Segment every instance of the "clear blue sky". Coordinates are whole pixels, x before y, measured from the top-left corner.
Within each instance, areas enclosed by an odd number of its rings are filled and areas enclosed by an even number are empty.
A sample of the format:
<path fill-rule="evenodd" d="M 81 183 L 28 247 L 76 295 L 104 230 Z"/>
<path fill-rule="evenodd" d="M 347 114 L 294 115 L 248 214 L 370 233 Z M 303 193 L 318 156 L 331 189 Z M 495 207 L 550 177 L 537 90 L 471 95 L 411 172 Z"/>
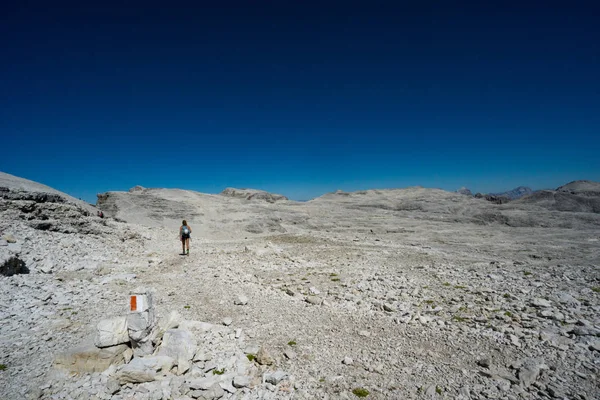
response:
<path fill-rule="evenodd" d="M 94 203 L 96 192 L 125 190 L 137 184 L 147 187 L 173 187 L 216 193 L 228 186 L 258 188 L 284 194 L 295 199 L 308 199 L 330 191 L 419 185 L 454 190 L 462 186 L 483 192 L 501 191 L 525 184 L 535 189 L 553 187 L 578 179 L 600 180 L 600 7 L 594 2 L 493 2 L 309 1 L 85 2 L 16 2 L 0 5 L 0 170 L 48 185 Z"/>

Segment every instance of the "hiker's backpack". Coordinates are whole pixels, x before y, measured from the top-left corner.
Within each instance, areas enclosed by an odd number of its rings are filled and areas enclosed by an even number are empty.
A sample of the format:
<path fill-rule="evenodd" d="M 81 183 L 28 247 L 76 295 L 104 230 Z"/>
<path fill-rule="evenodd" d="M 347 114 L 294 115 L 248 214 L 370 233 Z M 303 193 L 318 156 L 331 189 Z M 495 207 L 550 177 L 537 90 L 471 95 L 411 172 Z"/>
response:
<path fill-rule="evenodd" d="M 183 234 L 185 235 L 189 235 L 190 232 L 188 226 L 183 226 L 182 231 Z"/>

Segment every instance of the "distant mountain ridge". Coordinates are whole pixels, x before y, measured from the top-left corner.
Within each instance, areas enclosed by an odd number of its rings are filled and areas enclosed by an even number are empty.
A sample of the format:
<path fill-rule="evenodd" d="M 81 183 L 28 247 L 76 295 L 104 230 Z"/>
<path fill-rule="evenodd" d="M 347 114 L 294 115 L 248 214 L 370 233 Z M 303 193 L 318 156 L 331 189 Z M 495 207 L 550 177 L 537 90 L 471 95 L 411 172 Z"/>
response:
<path fill-rule="evenodd" d="M 490 193 L 493 195 L 502 197 L 506 197 L 512 200 L 515 200 L 520 198 L 531 194 L 535 192 L 530 188 L 524 186 L 520 186 L 516 188 L 505 192 L 497 193 Z"/>
<path fill-rule="evenodd" d="M 477 198 L 485 198 L 486 200 L 494 202 L 500 204 L 505 203 L 509 201 L 518 199 L 531 194 L 535 192 L 531 188 L 523 186 L 520 186 L 516 188 L 505 192 L 497 193 L 491 193 L 485 194 L 479 193 L 473 194 L 469 188 L 462 187 L 455 192 L 461 194 L 468 196 L 473 196 Z"/>

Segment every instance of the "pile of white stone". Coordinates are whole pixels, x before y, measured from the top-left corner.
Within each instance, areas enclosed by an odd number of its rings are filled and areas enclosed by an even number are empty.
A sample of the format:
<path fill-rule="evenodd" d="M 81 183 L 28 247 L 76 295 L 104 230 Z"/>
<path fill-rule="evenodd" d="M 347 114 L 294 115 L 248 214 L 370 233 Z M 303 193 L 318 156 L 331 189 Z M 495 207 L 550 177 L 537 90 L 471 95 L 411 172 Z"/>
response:
<path fill-rule="evenodd" d="M 292 391 L 293 378 L 281 370 L 275 370 L 273 359 L 265 349 L 245 342 L 242 329 L 233 330 L 227 326 L 229 321 L 216 325 L 198 321 L 183 320 L 175 310 L 159 321 L 153 303 L 153 289 L 138 288 L 130 294 L 131 311 L 128 315 L 102 320 L 97 324 L 95 337 L 78 347 L 57 356 L 44 384 L 41 389 L 40 398 L 63 399 L 71 398 L 78 399 L 215 399 L 270 398 L 278 391 Z"/>

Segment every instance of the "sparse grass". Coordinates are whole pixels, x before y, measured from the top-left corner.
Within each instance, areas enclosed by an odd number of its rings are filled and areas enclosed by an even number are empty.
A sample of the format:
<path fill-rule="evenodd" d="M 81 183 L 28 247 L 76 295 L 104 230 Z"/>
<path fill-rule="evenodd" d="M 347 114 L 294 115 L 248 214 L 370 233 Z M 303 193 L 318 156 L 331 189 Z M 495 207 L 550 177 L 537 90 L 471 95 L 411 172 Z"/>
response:
<path fill-rule="evenodd" d="M 445 282 L 441 285 L 446 286 L 451 286 L 451 283 L 447 282 Z"/>
<path fill-rule="evenodd" d="M 358 397 L 366 397 L 369 395 L 369 391 L 363 388 L 356 388 L 352 390 L 352 393 Z"/>
<path fill-rule="evenodd" d="M 185 305 L 184 307 L 185 309 L 189 309 L 192 308 L 188 305 Z"/>
<path fill-rule="evenodd" d="M 330 277 L 335 277 L 339 275 L 335 273 L 334 273 L 332 273 L 331 272 Z"/>
<path fill-rule="evenodd" d="M 529 271 L 525 271 L 523 272 L 524 276 L 529 276 L 533 274 Z"/>
<path fill-rule="evenodd" d="M 76 315 L 79 313 L 76 311 L 72 311 L 71 313 L 72 315 Z"/>
<path fill-rule="evenodd" d="M 290 346 L 295 346 L 297 345 L 296 341 L 292 340 L 293 341 L 289 341 L 287 344 Z"/>
<path fill-rule="evenodd" d="M 247 354 L 246 356 L 249 361 L 251 362 L 255 360 L 256 356 L 253 354 Z"/>
<path fill-rule="evenodd" d="M 591 290 L 594 292 L 599 293 L 600 293 L 600 287 L 593 287 Z"/>
<path fill-rule="evenodd" d="M 0 371 L 3 371 L 7 369 L 7 366 L 4 364 L 0 364 Z"/>
<path fill-rule="evenodd" d="M 428 286 L 423 286 L 423 289 L 427 289 L 430 287 Z"/>
<path fill-rule="evenodd" d="M 425 300 L 424 303 L 429 305 L 434 303 L 434 301 L 432 300 Z"/>
<path fill-rule="evenodd" d="M 467 319 L 459 316 L 453 316 L 452 319 L 453 321 L 458 322 L 463 322 L 467 321 Z"/>
<path fill-rule="evenodd" d="M 325 377 L 324 379 L 323 377 L 319 379 L 319 382 L 322 382 L 320 383 L 325 382 Z"/>
<path fill-rule="evenodd" d="M 225 368 L 223 368 L 219 370 L 215 369 L 212 371 L 213 375 L 223 375 L 225 372 Z"/>
<path fill-rule="evenodd" d="M 332 278 L 331 281 L 333 282 L 337 282 L 341 280 L 338 278 Z"/>
<path fill-rule="evenodd" d="M 457 289 L 465 289 L 466 287 L 467 286 L 459 285 L 455 285 L 454 288 Z"/>
<path fill-rule="evenodd" d="M 506 299 L 510 298 L 510 295 L 508 293 L 504 293 L 506 294 L 503 294 L 503 298 L 507 298 Z"/>
<path fill-rule="evenodd" d="M 510 318 L 514 317 L 513 316 L 513 314 L 511 312 L 507 311 L 503 313 L 505 314 L 504 315 Z"/>
<path fill-rule="evenodd" d="M 466 306 L 462 306 L 457 310 L 462 312 L 467 311 L 467 307 Z"/>
<path fill-rule="evenodd" d="M 438 386 L 436 386 L 436 393 L 440 395 L 441 395 L 443 391 L 442 388 L 441 388 Z"/>

